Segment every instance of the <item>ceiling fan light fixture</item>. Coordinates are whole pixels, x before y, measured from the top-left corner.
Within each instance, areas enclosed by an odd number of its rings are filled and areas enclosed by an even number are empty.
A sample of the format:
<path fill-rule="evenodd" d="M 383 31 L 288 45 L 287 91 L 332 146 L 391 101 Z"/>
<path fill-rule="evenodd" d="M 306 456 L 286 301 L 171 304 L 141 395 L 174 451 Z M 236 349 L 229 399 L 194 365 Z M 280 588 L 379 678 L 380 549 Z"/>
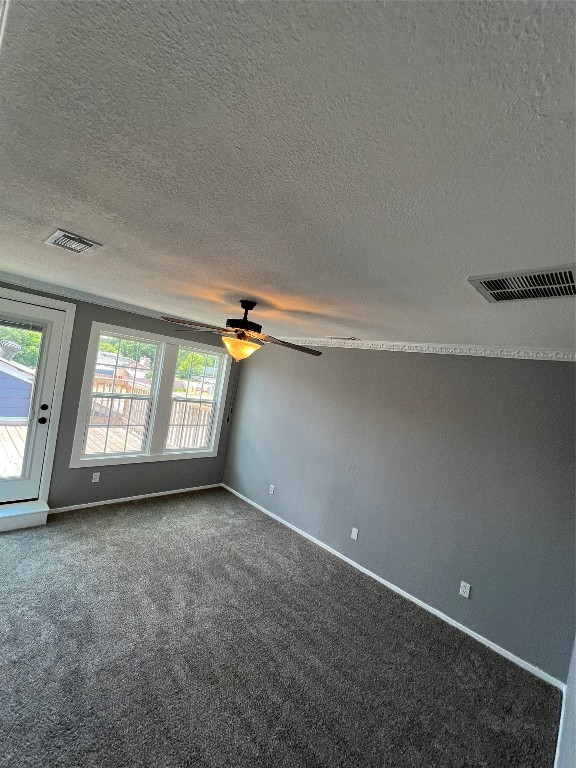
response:
<path fill-rule="evenodd" d="M 226 320 L 226 328 L 169 316 L 162 316 L 163 320 L 181 325 L 190 330 L 207 331 L 221 335 L 229 353 L 238 361 L 244 359 L 260 348 L 260 344 L 247 340 L 247 337 L 256 339 L 263 344 L 274 344 L 315 356 L 322 355 L 321 351 L 289 342 L 261 333 L 262 326 L 248 319 L 248 314 L 256 305 L 256 301 L 244 299 L 239 302 L 244 312 L 243 318 L 234 318 Z"/>
<path fill-rule="evenodd" d="M 229 353 L 236 361 L 240 361 L 248 357 L 260 348 L 260 345 L 256 343 L 235 337 L 231 337 L 223 336 L 222 339 Z"/>

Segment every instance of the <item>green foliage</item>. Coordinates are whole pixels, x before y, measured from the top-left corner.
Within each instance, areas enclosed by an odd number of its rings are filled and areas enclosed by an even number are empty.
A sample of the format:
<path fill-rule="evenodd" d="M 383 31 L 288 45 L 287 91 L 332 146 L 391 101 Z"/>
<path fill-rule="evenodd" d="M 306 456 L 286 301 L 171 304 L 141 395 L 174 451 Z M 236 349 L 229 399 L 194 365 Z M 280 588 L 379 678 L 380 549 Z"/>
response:
<path fill-rule="evenodd" d="M 0 340 L 8 340 L 13 341 L 19 344 L 21 349 L 13 358 L 14 361 L 33 369 L 37 368 L 40 351 L 41 339 L 42 334 L 37 331 L 7 327 L 0 324 Z"/>
<path fill-rule="evenodd" d="M 138 361 L 143 357 L 150 357 L 153 367 L 158 349 L 157 345 L 105 336 L 101 336 L 99 344 L 100 351 L 116 354 L 119 352 L 119 356 Z M 202 376 L 205 372 L 212 375 L 217 364 L 217 358 L 213 355 L 206 355 L 186 349 L 180 349 L 178 354 L 176 372 L 176 378 L 187 381 L 189 377 Z M 146 372 L 146 378 L 152 378 L 152 372 Z"/>
<path fill-rule="evenodd" d="M 177 362 L 176 375 L 179 378 L 186 379 L 190 376 L 196 375 L 201 376 L 204 371 L 204 356 L 198 353 L 188 350 L 179 350 Z"/>
<path fill-rule="evenodd" d="M 109 341 L 101 340 L 99 346 L 100 351 L 111 353 L 117 353 L 117 346 L 110 342 Z"/>
<path fill-rule="evenodd" d="M 158 348 L 156 344 L 140 342 L 124 338 L 120 339 L 112 337 L 101 336 L 99 344 L 100 351 L 116 354 L 119 350 L 119 356 L 131 359 L 137 362 L 143 357 L 149 357 L 153 367 Z"/>
<path fill-rule="evenodd" d="M 190 376 L 202 376 L 206 371 L 206 374 L 213 375 L 217 360 L 215 356 L 211 355 L 204 355 L 190 350 L 180 349 L 178 356 L 176 375 L 179 378 L 187 379 Z"/>

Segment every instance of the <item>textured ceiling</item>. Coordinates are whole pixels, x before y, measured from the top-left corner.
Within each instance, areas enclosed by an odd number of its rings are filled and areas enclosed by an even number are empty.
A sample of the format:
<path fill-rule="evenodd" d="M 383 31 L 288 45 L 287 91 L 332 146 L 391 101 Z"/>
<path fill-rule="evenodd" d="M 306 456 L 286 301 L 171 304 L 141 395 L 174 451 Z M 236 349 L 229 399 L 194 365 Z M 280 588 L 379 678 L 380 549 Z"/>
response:
<path fill-rule="evenodd" d="M 573 347 L 575 305 L 571 298 L 489 305 L 465 280 L 472 275 L 565 264 L 574 260 L 574 7 L 572 3 L 414 2 L 253 2 L 11 0 L 0 57 L 0 270 L 220 325 L 241 297 L 262 301 L 258 317 L 268 332 L 292 337 L 353 336 L 376 340 L 476 344 L 498 347 Z M 41 243 L 59 226 L 105 243 L 95 256 L 66 253 Z"/>

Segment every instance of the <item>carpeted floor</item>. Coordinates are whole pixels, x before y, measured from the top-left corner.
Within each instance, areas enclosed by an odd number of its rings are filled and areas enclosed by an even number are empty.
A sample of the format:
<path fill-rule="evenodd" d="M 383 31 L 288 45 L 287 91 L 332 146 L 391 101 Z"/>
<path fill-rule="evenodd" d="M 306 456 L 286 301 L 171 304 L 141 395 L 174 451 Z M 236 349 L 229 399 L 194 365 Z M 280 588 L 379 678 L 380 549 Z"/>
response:
<path fill-rule="evenodd" d="M 222 768 L 264 767 L 429 768 L 552 768 L 561 693 L 227 493 L 219 489 L 50 516 L 48 526 L 0 535 L 0 767 L 5 768 L 109 768 L 115 766 Z"/>

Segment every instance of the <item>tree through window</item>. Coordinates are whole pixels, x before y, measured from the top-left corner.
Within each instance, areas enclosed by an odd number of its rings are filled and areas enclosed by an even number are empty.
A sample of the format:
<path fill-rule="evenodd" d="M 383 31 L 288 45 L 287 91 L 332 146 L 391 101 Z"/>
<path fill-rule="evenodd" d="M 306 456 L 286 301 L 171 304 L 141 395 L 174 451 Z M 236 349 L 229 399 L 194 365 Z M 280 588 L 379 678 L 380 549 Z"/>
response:
<path fill-rule="evenodd" d="M 125 463 L 130 461 L 161 460 L 198 455 L 214 455 L 221 421 L 224 391 L 229 367 L 228 355 L 217 348 L 197 346 L 191 343 L 179 344 L 173 339 L 154 335 L 139 337 L 135 332 L 94 323 L 91 340 L 72 460 L 72 467 L 89 463 Z"/>

